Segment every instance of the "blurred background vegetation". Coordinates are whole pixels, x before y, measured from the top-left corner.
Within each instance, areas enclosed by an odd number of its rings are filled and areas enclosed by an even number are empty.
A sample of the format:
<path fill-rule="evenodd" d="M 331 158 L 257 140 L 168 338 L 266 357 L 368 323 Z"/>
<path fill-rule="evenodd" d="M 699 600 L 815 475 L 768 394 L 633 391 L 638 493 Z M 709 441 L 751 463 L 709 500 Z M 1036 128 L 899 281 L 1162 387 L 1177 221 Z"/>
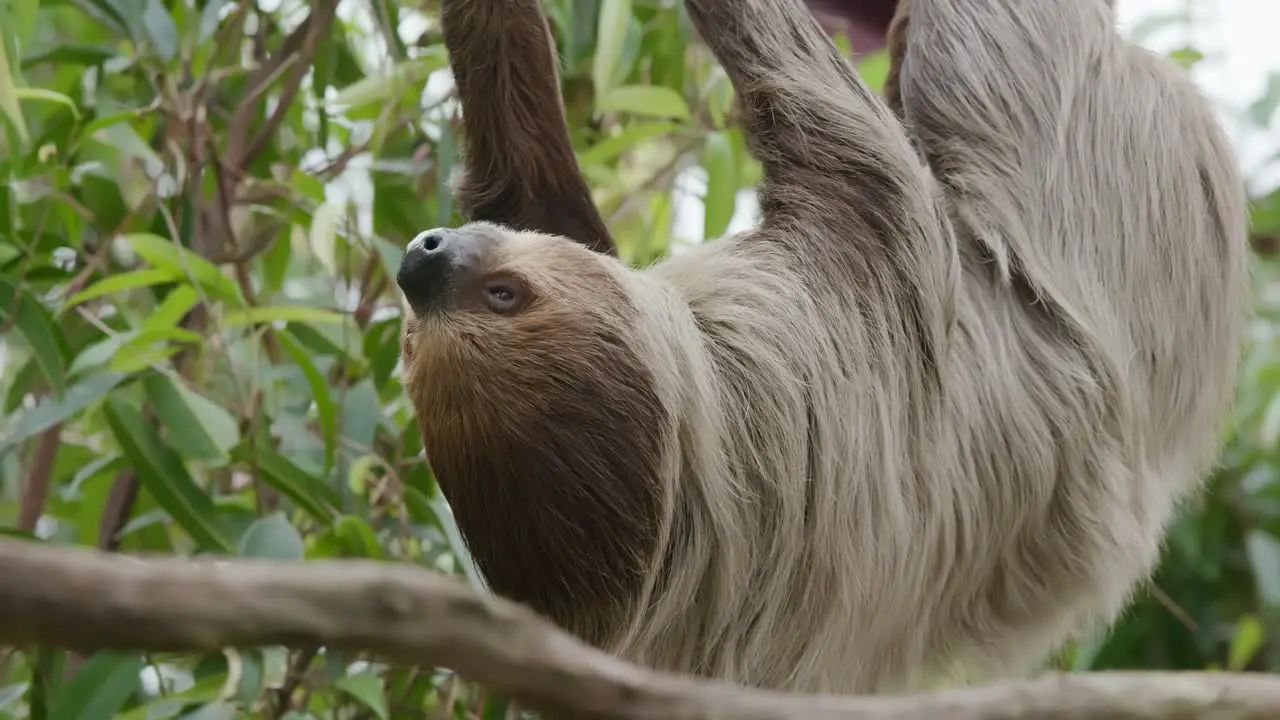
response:
<path fill-rule="evenodd" d="M 456 108 L 431 0 L 0 0 L 0 529 L 8 534 L 123 551 L 306 558 L 367 557 L 411 562 L 476 580 L 447 506 L 434 485 L 398 378 L 400 301 L 391 279 L 403 245 L 421 229 L 459 221 L 446 184 L 459 152 Z M 732 90 L 673 0 L 547 0 L 562 60 L 564 93 L 579 159 L 628 260 L 642 264 L 752 222 L 758 169 L 728 117 Z M 1055 663 L 1068 668 L 1280 669 L 1280 360 L 1273 255 L 1280 247 L 1280 192 L 1254 181 L 1257 311 L 1228 444 L 1207 492 L 1173 526 L 1159 571 L 1115 629 L 1067 649 Z M 505 705 L 443 672 L 389 668 L 333 652 L 263 648 L 200 658 L 112 653 L 86 657 L 51 651 L 0 651 L 0 717 L 44 719 L 502 717 Z M 1224 108 L 1224 119 L 1263 134 L 1276 125 L 1280 75 L 1244 108 Z M 1178 32 L 1195 22 L 1187 4 L 1180 12 L 1143 19 L 1131 33 Z M 874 45 L 859 47 L 858 64 L 869 84 L 880 87 L 887 65 Z M 841 21 L 841 2 L 821 2 L 842 48 L 867 34 Z M 1205 57 L 1194 45 L 1175 42 L 1169 52 L 1190 68 Z M 1264 161 L 1248 167 L 1273 171 L 1280 141 L 1274 132 Z"/>

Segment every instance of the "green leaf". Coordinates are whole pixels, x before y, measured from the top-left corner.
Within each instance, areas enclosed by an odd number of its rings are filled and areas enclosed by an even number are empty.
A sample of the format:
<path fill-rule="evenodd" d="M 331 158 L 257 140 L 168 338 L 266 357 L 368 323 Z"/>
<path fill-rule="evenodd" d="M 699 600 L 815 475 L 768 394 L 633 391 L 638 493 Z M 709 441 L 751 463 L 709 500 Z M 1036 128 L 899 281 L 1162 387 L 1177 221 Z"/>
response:
<path fill-rule="evenodd" d="M 1181 47 L 1169 53 L 1169 57 L 1184 68 L 1189 70 L 1204 59 L 1203 53 L 1197 49 L 1192 47 Z"/>
<path fill-rule="evenodd" d="M 316 405 L 321 434 L 324 445 L 324 467 L 326 474 L 333 469 L 338 445 L 338 411 L 331 395 L 329 385 L 299 341 L 288 330 L 278 334 L 281 344 L 302 372 L 312 392 L 312 397 Z"/>
<path fill-rule="evenodd" d="M 182 720 L 235 720 L 239 715 L 236 705 L 223 699 L 205 704 L 193 711 L 183 715 Z M 250 668 L 242 668 L 238 690 L 247 684 L 251 684 L 255 675 L 252 671 L 254 666 L 250 662 Z M 236 696 L 243 695 L 239 691 Z M 253 697 L 258 697 L 255 693 Z"/>
<path fill-rule="evenodd" d="M 442 227 L 451 225 L 455 208 L 454 198 L 450 178 L 458 158 L 458 139 L 451 123 L 444 123 L 441 127 L 440 138 L 436 147 L 436 186 L 437 216 L 436 225 Z"/>
<path fill-rule="evenodd" d="M 286 328 L 313 355 L 332 356 L 340 359 L 344 362 L 359 366 L 363 365 L 362 348 L 356 343 L 359 339 L 359 329 L 349 316 L 340 325 L 328 324 L 311 325 L 304 323 L 289 323 Z"/>
<path fill-rule="evenodd" d="M 92 137 L 98 132 L 110 129 L 117 125 L 134 120 L 154 112 L 155 108 L 149 105 L 143 107 L 133 108 L 101 116 L 85 125 L 81 132 L 81 138 Z"/>
<path fill-rule="evenodd" d="M 257 652 L 261 655 L 264 672 L 264 683 L 269 687 L 280 687 L 290 675 L 290 649 L 280 645 L 273 645 L 257 648 Z"/>
<path fill-rule="evenodd" d="M 1271 72 L 1268 76 L 1265 90 L 1262 96 L 1249 107 L 1249 115 L 1255 125 L 1262 129 L 1268 129 L 1280 105 L 1280 72 Z"/>
<path fill-rule="evenodd" d="M 18 88 L 15 92 L 18 99 L 56 104 L 61 105 L 68 108 L 77 121 L 81 118 L 79 109 L 74 101 L 64 94 L 41 88 Z"/>
<path fill-rule="evenodd" d="M 333 522 L 341 505 L 337 492 L 320 478 L 310 474 L 276 451 L 263 447 L 250 448 L 242 444 L 234 453 L 237 460 L 256 468 L 260 473 L 263 481 L 289 499 L 300 509 L 322 524 L 327 525 Z"/>
<path fill-rule="evenodd" d="M 26 681 L 6 686 L 0 688 L 0 712 L 8 713 L 12 716 L 17 716 L 20 706 L 24 712 L 28 709 L 23 699 L 30 685 Z"/>
<path fill-rule="evenodd" d="M 494 692 L 490 692 L 486 694 L 482 720 L 505 720 L 508 715 L 508 711 L 510 704 L 510 699 L 503 695 Z"/>
<path fill-rule="evenodd" d="M 100 14 L 114 26 L 116 30 L 120 31 L 127 35 L 132 35 L 132 25 L 121 11 L 112 0 L 87 0 Z"/>
<path fill-rule="evenodd" d="M 103 63 L 117 55 L 111 48 L 89 45 L 70 43 L 65 43 L 23 58 L 21 65 L 25 70 L 42 64 L 95 66 Z"/>
<path fill-rule="evenodd" d="M 381 466 L 377 455 L 370 454 L 361 456 L 351 463 L 348 472 L 347 485 L 352 492 L 358 495 L 364 495 L 368 489 L 368 484 L 366 480 L 373 470 Z"/>
<path fill-rule="evenodd" d="M 632 15 L 632 0 L 603 0 L 597 23 L 597 48 L 593 59 L 592 78 L 596 94 L 604 95 L 611 89 L 617 64 L 623 55 L 623 47 Z"/>
<path fill-rule="evenodd" d="M 69 297 L 63 302 L 63 310 L 67 310 L 86 301 L 117 292 L 156 285 L 180 280 L 183 276 L 169 267 L 161 268 L 146 268 L 107 276 Z"/>
<path fill-rule="evenodd" d="M 342 323 L 345 318 L 344 314 L 328 310 L 302 306 L 256 306 L 238 310 L 229 311 L 223 318 L 222 323 L 228 327 L 260 323 L 291 322 L 318 323 Z"/>
<path fill-rule="evenodd" d="M 144 388 L 161 425 L 169 430 L 169 442 L 183 457 L 204 460 L 220 460 L 228 457 L 229 452 L 239 441 L 239 425 L 225 409 L 190 389 L 183 383 L 159 372 L 151 372 L 144 378 Z"/>
<path fill-rule="evenodd" d="M 220 21 L 220 14 L 222 9 L 228 0 L 207 0 L 207 1 L 200 15 L 197 34 L 197 42 L 202 43 L 209 39 L 217 28 Z"/>
<path fill-rule="evenodd" d="M 851 58 L 853 54 L 852 44 L 846 32 L 841 31 L 835 33 L 832 37 L 832 41 L 841 55 L 847 59 Z"/>
<path fill-rule="evenodd" d="M 5 277 L 0 277 L 0 325 L 13 324 L 26 341 L 43 374 L 56 395 L 61 395 L 66 389 L 63 343 L 58 329 L 47 310 L 26 288 L 16 287 Z"/>
<path fill-rule="evenodd" d="M 235 679 L 235 687 L 229 698 L 223 699 L 246 705 L 261 697 L 265 687 L 266 671 L 261 653 L 257 648 L 229 648 L 224 651 L 229 667 L 235 666 L 237 671 L 233 675 Z M 228 706 L 226 712 L 220 711 L 213 715 L 207 716 L 207 720 L 220 720 L 224 717 L 228 720 L 234 720 L 236 714 L 233 707 Z M 206 716 L 202 714 L 200 719 L 205 720 Z"/>
<path fill-rule="evenodd" d="M 398 272 L 404 252 L 404 247 L 393 243 L 379 236 L 373 236 L 372 240 L 374 248 L 382 262 L 384 271 L 389 278 L 395 278 Z"/>
<path fill-rule="evenodd" d="M 666 136 L 679 130 L 680 126 L 672 123 L 660 122 L 646 122 L 632 125 L 621 132 L 598 142 L 579 156 L 579 162 L 583 164 L 602 164 L 610 162 L 622 153 L 640 146 L 646 140 Z"/>
<path fill-rule="evenodd" d="M 0 32 L 0 111 L 11 121 L 20 141 L 24 144 L 29 141 L 29 133 L 24 120 L 18 98 L 18 90 L 8 62 L 8 52 L 6 46 L 4 34 Z"/>
<path fill-rule="evenodd" d="M 141 654 L 108 652 L 101 652 L 94 655 L 83 665 L 67 685 L 56 693 L 56 700 L 50 712 L 49 720 L 112 720 L 127 700 L 140 686 L 140 674 L 145 664 Z"/>
<path fill-rule="evenodd" d="M 153 329 L 146 328 L 144 322 L 144 328 L 115 334 L 86 347 L 75 357 L 69 370 L 72 375 L 80 375 L 105 363 L 112 372 L 127 374 L 146 367 L 152 355 L 152 347 L 155 343 L 169 341 L 199 344 L 203 342 L 203 337 L 192 331 L 173 327 Z"/>
<path fill-rule="evenodd" d="M 176 57 L 178 49 L 178 31 L 175 21 L 163 4 L 162 0 L 147 0 L 146 7 L 142 17 L 143 25 L 157 52 L 165 62 L 170 62 Z"/>
<path fill-rule="evenodd" d="M 379 676 L 369 672 L 364 672 L 358 674 L 346 676 L 338 679 L 334 684 L 335 688 L 345 693 L 362 704 L 383 720 L 389 720 L 389 716 L 383 679 Z"/>
<path fill-rule="evenodd" d="M 652 85 L 629 85 L 611 89 L 597 97 L 596 108 L 598 112 L 621 112 L 654 117 L 665 117 L 686 120 L 690 118 L 690 110 L 688 104 L 680 94 L 668 87 Z"/>
<path fill-rule="evenodd" d="M 363 343 L 364 355 L 368 361 L 373 383 L 381 396 L 386 400 L 388 389 L 400 395 L 399 383 L 392 383 L 396 365 L 401 361 L 401 317 L 389 317 L 379 321 L 370 323 L 365 332 Z"/>
<path fill-rule="evenodd" d="M 293 255 L 293 249 L 291 237 L 297 228 L 291 225 L 282 229 L 280 233 L 260 256 L 260 260 L 263 270 L 262 276 L 264 287 L 268 292 L 277 292 L 284 286 Z"/>
<path fill-rule="evenodd" d="M 334 538 L 338 540 L 349 555 L 366 558 L 381 559 L 385 556 L 384 550 L 369 524 L 361 518 L 351 515 L 342 515 L 333 523 L 332 530 Z"/>
<path fill-rule="evenodd" d="M 1245 615 L 1237 621 L 1230 646 L 1227 670 L 1233 672 L 1241 672 L 1256 655 L 1265 643 L 1265 630 L 1261 622 L 1254 615 Z"/>
<path fill-rule="evenodd" d="M 738 187 L 735 156 L 729 137 L 722 131 L 712 131 L 705 137 L 704 162 L 707 173 L 707 187 L 704 203 L 704 238 L 708 240 L 718 238 L 726 231 L 733 217 Z"/>
<path fill-rule="evenodd" d="M 1252 205 L 1250 212 L 1250 224 L 1254 232 L 1259 234 L 1280 232 L 1280 189 L 1272 191 L 1266 196 L 1255 201 Z M 1276 160 L 1280 160 L 1280 156 L 1277 156 Z"/>
<path fill-rule="evenodd" d="M 329 274 L 337 275 L 336 243 L 338 226 L 342 219 L 343 207 L 326 202 L 320 205 L 313 214 L 308 239 L 312 251 L 329 272 Z"/>
<path fill-rule="evenodd" d="M 381 403 L 371 381 L 366 378 L 350 388 L 341 400 L 341 433 L 349 450 L 358 455 L 365 454 L 374 450 L 374 441 L 377 429 L 381 421 Z"/>
<path fill-rule="evenodd" d="M 1254 572 L 1258 595 L 1260 600 L 1266 608 L 1272 611 L 1280 611 L 1280 540 L 1263 530 L 1251 530 L 1245 540 L 1245 546 L 1250 564 Z"/>
<path fill-rule="evenodd" d="M 12 426 L 8 435 L 0 444 L 0 456 L 20 443 L 52 426 L 69 418 L 100 400 L 124 380 L 126 376 L 115 373 L 103 373 L 92 375 L 73 385 L 60 398 L 48 396 L 43 398 L 32 408 L 24 412 Z"/>
<path fill-rule="evenodd" d="M 298 560 L 304 558 L 305 552 L 303 540 L 298 531 L 282 513 L 275 513 L 257 520 L 249 527 L 241 538 L 238 548 L 240 555 L 247 557 L 270 558 L 286 560 Z"/>
<path fill-rule="evenodd" d="M 732 109 L 735 91 L 728 76 L 720 66 L 714 66 L 711 71 L 705 94 L 705 106 L 715 129 L 724 129 L 727 125 L 728 115 Z"/>
<path fill-rule="evenodd" d="M 1080 637 L 1075 640 L 1070 669 L 1074 672 L 1084 672 L 1090 669 L 1105 646 L 1108 633 L 1095 630 Z"/>
<path fill-rule="evenodd" d="M 173 519 L 204 548 L 231 553 L 234 548 L 213 521 L 214 507 L 211 499 L 191 478 L 179 457 L 169 448 L 162 443 L 155 431 L 135 409 L 114 398 L 108 398 L 104 405 L 104 413 L 113 434 L 146 490 Z"/>
<path fill-rule="evenodd" d="M 0 33 L 4 33 L 9 39 L 17 39 L 20 43 L 33 44 L 31 40 L 23 39 L 34 37 L 37 24 L 40 19 L 40 0 L 6 0 L 0 3 Z M 9 60 L 16 60 L 16 57 L 10 57 Z"/>
<path fill-rule="evenodd" d="M 171 290 L 166 296 L 162 303 L 147 316 L 142 325 L 143 330 L 157 331 L 175 328 L 178 324 L 195 305 L 198 301 L 198 296 L 195 290 L 188 284 L 183 284 Z"/>
<path fill-rule="evenodd" d="M 194 703 L 207 703 L 216 701 L 221 694 L 226 683 L 226 674 L 213 674 L 196 680 L 192 686 L 180 692 L 171 692 L 148 703 L 137 706 L 126 713 L 118 714 L 114 720 L 159 720 L 175 717 L 184 710 L 187 705 Z M 187 720 L 190 716 L 185 716 L 183 720 Z"/>
<path fill-rule="evenodd" d="M 368 76 L 340 90 L 329 102 L 331 108 L 344 114 L 350 114 L 357 109 L 373 104 L 385 104 L 399 99 L 407 89 L 417 89 L 422 87 L 432 73 L 447 66 L 448 58 L 445 48 L 440 44 L 427 47 L 420 56 L 395 65 L 387 73 Z"/>
<path fill-rule="evenodd" d="M 122 236 L 139 255 L 156 268 L 167 269 L 186 277 L 212 295 L 239 305 L 245 304 L 238 285 L 211 262 L 167 239 L 151 233 L 135 233 Z"/>
<path fill-rule="evenodd" d="M 873 92 L 883 93 L 885 88 L 890 67 L 890 62 L 888 54 L 885 50 L 879 50 L 861 57 L 856 66 L 858 72 L 862 79 Z"/>
<path fill-rule="evenodd" d="M 440 496 L 429 499 L 417 488 L 405 487 L 403 491 L 406 498 L 406 505 L 410 507 L 427 507 L 433 513 L 436 524 L 444 533 L 451 551 L 462 567 L 464 575 L 475 589 L 484 589 L 486 584 L 466 546 L 451 510 L 446 501 Z"/>

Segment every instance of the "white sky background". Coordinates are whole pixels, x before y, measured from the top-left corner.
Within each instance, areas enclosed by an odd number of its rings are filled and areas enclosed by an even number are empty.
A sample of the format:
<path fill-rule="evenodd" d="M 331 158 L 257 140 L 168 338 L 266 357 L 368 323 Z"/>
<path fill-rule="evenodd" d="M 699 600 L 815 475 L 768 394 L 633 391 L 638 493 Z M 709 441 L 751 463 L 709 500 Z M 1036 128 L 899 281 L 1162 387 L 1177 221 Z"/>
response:
<path fill-rule="evenodd" d="M 1243 115 L 1251 103 L 1263 96 L 1270 73 L 1280 73 L 1280 3 L 1273 0 L 1117 0 L 1117 16 L 1122 35 L 1128 36 L 1138 24 L 1150 18 L 1190 8 L 1194 22 L 1174 24 L 1162 28 L 1143 40 L 1142 44 L 1164 54 L 1183 46 L 1194 47 L 1206 56 L 1194 70 L 1193 78 L 1216 107 L 1236 146 L 1252 190 L 1260 194 L 1280 185 L 1280 164 L 1275 157 L 1280 150 L 1280 123 L 1274 119 L 1268 132 L 1251 126 Z M 674 239 L 695 243 L 703 239 L 703 210 L 701 196 L 705 191 L 705 175 L 700 167 L 690 167 L 677 177 Z M 748 229 L 755 224 L 757 208 L 753 190 L 740 191 L 729 233 Z"/>
<path fill-rule="evenodd" d="M 1269 0 L 1118 0 L 1118 17 L 1122 32 L 1126 34 L 1145 18 L 1191 6 L 1194 22 L 1189 30 L 1170 28 L 1161 30 L 1143 43 L 1157 51 L 1168 51 L 1187 43 L 1207 55 L 1205 61 L 1194 70 L 1193 78 L 1211 100 L 1216 104 L 1233 139 L 1255 192 L 1263 192 L 1280 185 L 1280 167 L 1275 161 L 1280 148 L 1280 124 L 1275 117 L 1267 131 L 1252 127 L 1239 116 L 1255 101 L 1262 97 L 1270 74 L 1280 74 L 1280 3 Z"/>

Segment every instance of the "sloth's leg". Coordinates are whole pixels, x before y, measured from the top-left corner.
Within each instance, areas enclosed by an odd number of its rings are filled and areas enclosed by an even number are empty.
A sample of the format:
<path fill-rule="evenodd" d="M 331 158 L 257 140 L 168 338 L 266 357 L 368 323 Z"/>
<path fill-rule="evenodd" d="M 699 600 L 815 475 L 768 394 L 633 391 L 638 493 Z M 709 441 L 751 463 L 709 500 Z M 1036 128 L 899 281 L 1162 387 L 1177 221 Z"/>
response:
<path fill-rule="evenodd" d="M 466 149 L 464 177 L 458 185 L 458 197 L 471 220 L 486 220 L 514 228 L 563 235 L 597 251 L 616 255 L 616 245 L 591 197 L 590 190 L 579 169 L 568 134 L 559 83 L 555 46 L 539 0 L 445 0 L 442 4 L 442 28 L 462 107 Z"/>
<path fill-rule="evenodd" d="M 1053 422 L 1054 431 L 1007 444 L 1029 459 L 1040 453 L 1051 462 L 1017 462 L 1018 494 L 1053 490 L 1050 519 L 1016 565 L 999 575 L 1002 613 L 1034 621 L 1065 601 L 1088 602 L 1100 616 L 1109 617 L 1154 560 L 1175 498 L 1198 484 L 1218 445 L 1218 426 L 1231 396 L 1243 313 L 1245 204 L 1235 158 L 1207 102 L 1173 63 L 1123 43 L 1115 32 L 1113 10 L 1104 0 L 912 0 L 899 85 L 904 116 L 948 195 L 966 249 L 986 249 L 970 269 L 994 280 L 984 302 L 1014 312 L 975 316 L 1006 358 L 1026 357 L 999 381 L 991 368 L 975 378 L 1013 390 L 1000 421 L 1013 438 L 1011 419 L 1033 407 Z M 990 354 L 991 342 L 975 354 Z"/>
<path fill-rule="evenodd" d="M 1116 35 L 1112 4 L 1101 0 L 913 0 L 899 83 L 904 116 L 949 195 L 955 216 L 968 235 L 986 244 L 995 266 L 1037 301 L 1026 308 L 1052 316 L 1041 326 L 1057 335 L 1074 332 L 1073 347 L 1093 347 L 1092 357 L 1107 357 L 1107 366 L 1093 371 L 1113 389 L 1134 386 L 1141 401 L 1136 411 L 1151 415 L 1126 421 L 1153 455 L 1152 463 L 1178 469 L 1170 474 L 1187 476 L 1181 452 L 1210 452 L 1216 433 L 1202 428 L 1229 394 L 1244 279 L 1245 199 L 1237 159 L 1207 100 L 1174 63 L 1127 44 Z"/>

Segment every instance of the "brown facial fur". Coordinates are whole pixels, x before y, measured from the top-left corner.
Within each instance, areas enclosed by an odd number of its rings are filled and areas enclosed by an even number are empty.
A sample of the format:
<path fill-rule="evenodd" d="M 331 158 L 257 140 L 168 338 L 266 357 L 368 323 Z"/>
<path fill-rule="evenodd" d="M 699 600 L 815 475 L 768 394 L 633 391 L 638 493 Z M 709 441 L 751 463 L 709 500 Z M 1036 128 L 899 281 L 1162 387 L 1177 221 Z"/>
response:
<path fill-rule="evenodd" d="M 496 592 L 524 603 L 586 637 L 600 638 L 607 618 L 614 618 L 637 593 L 654 550 L 658 529 L 660 436 L 652 431 L 666 423 L 649 373 L 629 345 L 627 330 L 637 315 L 608 266 L 617 262 L 559 238 L 474 225 L 498 240 L 483 257 L 481 274 L 516 278 L 529 292 L 529 303 L 513 315 L 497 314 L 477 302 L 459 302 L 456 310 L 409 319 L 405 324 L 406 386 L 417 412 L 425 449 L 440 486 L 449 499 L 476 560 Z"/>

